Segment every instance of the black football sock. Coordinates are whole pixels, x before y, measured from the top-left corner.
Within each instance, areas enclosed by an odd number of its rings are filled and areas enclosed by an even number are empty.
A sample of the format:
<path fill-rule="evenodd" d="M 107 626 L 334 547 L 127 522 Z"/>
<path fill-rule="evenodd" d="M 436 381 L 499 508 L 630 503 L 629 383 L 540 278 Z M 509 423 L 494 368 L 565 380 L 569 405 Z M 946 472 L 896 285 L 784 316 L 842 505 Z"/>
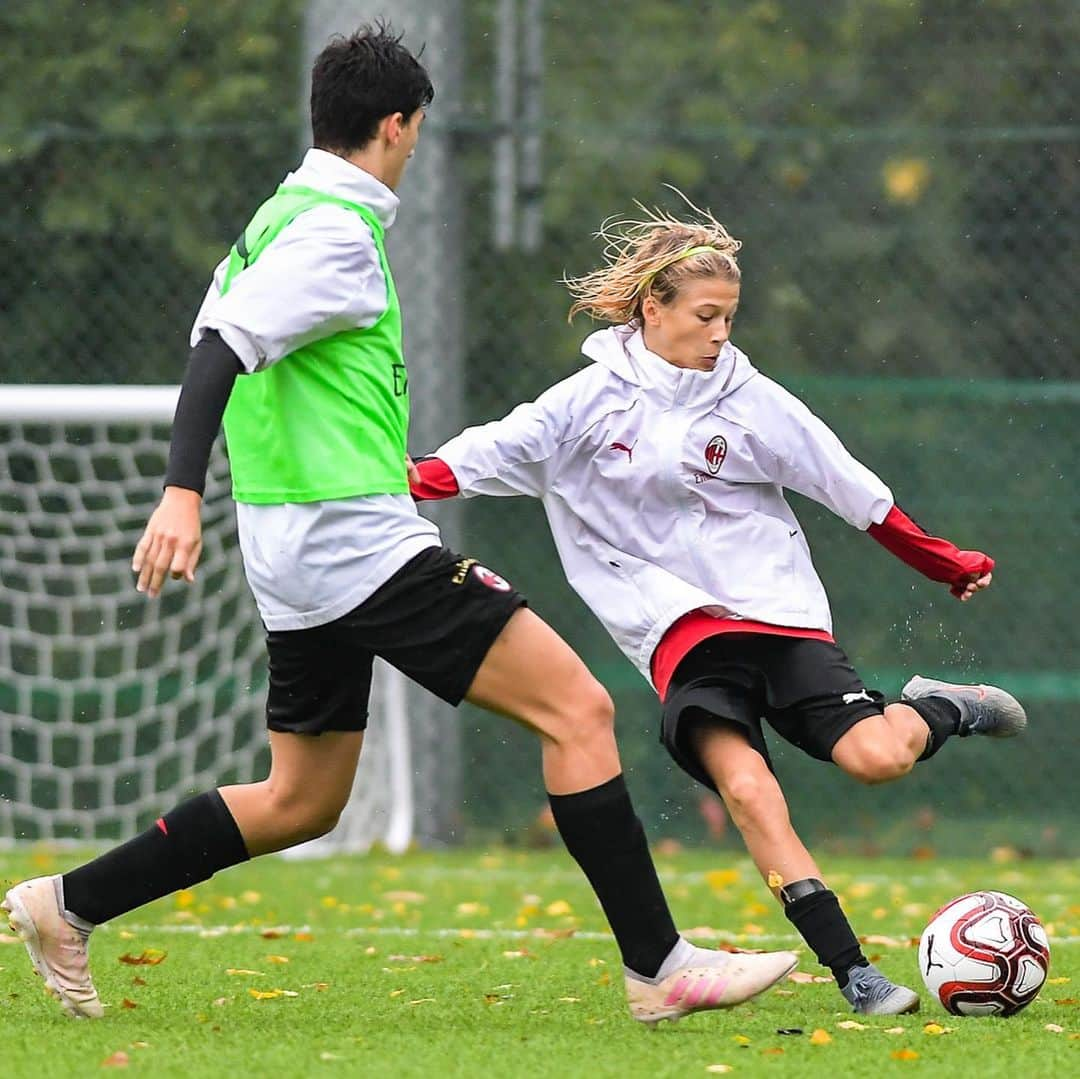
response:
<path fill-rule="evenodd" d="M 653 978 L 679 938 L 656 873 L 643 828 L 634 811 L 622 774 L 601 785 L 572 795 L 548 795 L 554 819 L 564 843 L 589 880 L 612 929 L 626 968 L 646 978 Z"/>
<path fill-rule="evenodd" d="M 817 879 L 805 879 L 785 886 L 781 890 L 784 912 L 813 951 L 821 964 L 829 967 L 841 989 L 847 985 L 849 972 L 852 967 L 869 965 L 835 894 Z"/>
<path fill-rule="evenodd" d="M 151 828 L 94 860 L 62 876 L 64 910 L 86 923 L 97 925 L 168 894 L 209 879 L 217 871 L 247 860 L 249 856 L 239 829 L 219 792 L 214 790 L 189 799 L 158 820 Z"/>
<path fill-rule="evenodd" d="M 913 708 L 928 725 L 929 731 L 926 748 L 917 760 L 923 761 L 928 759 L 938 752 L 948 738 L 958 733 L 960 720 L 960 710 L 955 704 L 941 697 L 930 696 L 914 700 L 907 700 L 899 702 Z"/>

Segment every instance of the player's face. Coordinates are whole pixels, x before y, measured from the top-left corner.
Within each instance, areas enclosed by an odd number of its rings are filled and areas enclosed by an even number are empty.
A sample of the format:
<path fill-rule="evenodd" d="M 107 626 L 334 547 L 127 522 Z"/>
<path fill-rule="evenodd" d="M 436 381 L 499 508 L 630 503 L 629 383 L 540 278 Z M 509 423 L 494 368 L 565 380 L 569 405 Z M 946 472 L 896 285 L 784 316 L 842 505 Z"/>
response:
<path fill-rule="evenodd" d="M 402 178 L 408 159 L 413 155 L 425 114 L 421 107 L 408 118 L 402 118 L 399 125 L 397 142 L 392 146 L 388 158 L 385 181 L 391 189 L 396 189 Z"/>
<path fill-rule="evenodd" d="M 642 306 L 645 343 L 650 350 L 677 367 L 708 371 L 715 367 L 720 351 L 729 338 L 740 295 L 740 283 L 718 278 L 687 280 L 671 304 L 663 304 L 654 296 L 647 296 Z"/>

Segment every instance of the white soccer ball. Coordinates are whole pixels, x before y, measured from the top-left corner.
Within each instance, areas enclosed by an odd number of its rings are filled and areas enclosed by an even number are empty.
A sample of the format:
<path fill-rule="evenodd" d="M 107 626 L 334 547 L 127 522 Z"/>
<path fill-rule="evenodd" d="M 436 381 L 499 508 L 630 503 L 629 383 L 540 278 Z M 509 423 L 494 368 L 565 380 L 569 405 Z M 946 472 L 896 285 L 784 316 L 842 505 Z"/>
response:
<path fill-rule="evenodd" d="M 1035 998 L 1045 981 L 1049 966 L 1049 944 L 1046 932 L 1036 915 L 1019 899 L 997 891 L 981 891 L 960 896 L 939 909 L 923 932 L 919 947 L 920 972 L 928 989 L 951 1014 L 1010 1016 L 1024 1008 Z"/>

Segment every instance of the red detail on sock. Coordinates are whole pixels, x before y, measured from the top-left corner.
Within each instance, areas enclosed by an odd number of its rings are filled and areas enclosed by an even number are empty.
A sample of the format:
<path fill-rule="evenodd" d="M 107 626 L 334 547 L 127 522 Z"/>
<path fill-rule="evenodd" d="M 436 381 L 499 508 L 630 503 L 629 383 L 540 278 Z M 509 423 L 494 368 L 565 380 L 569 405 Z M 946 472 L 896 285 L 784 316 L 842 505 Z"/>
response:
<path fill-rule="evenodd" d="M 168 831 L 167 826 L 163 818 L 158 818 L 156 822 L 157 826 L 164 835 L 168 836 Z"/>

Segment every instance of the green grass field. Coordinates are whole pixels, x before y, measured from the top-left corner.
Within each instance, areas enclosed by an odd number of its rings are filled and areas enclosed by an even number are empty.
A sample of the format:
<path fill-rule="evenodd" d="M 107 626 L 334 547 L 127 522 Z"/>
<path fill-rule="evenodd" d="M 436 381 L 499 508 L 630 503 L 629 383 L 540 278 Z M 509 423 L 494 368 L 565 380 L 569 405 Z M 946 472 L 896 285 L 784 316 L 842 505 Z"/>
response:
<path fill-rule="evenodd" d="M 957 1019 L 925 996 L 918 1016 L 862 1020 L 856 1027 L 833 983 L 792 980 L 749 1004 L 648 1030 L 627 1017 L 618 955 L 584 880 L 564 853 L 492 849 L 296 862 L 270 858 L 232 870 L 193 891 L 168 898 L 98 930 L 91 945 L 92 967 L 108 1015 L 101 1022 L 71 1021 L 43 993 L 20 944 L 4 933 L 0 954 L 5 1076 L 82 1076 L 115 1066 L 150 1076 L 704 1076 L 725 1071 L 744 1076 L 851 1076 L 1015 1077 L 1080 1075 L 1080 868 L 1074 862 L 834 861 L 826 869 L 870 955 L 888 974 L 921 990 L 912 940 L 938 905 L 964 891 L 992 887 L 1019 895 L 1038 912 L 1053 937 L 1050 981 L 1028 1010 L 1009 1020 Z M 723 940 L 747 947 L 793 947 L 797 940 L 746 860 L 717 852 L 686 850 L 657 856 L 678 924 L 699 942 Z M 75 865 L 76 855 L 45 850 L 0 853 L 3 883 Z M 799 972 L 823 974 L 804 947 Z"/>

